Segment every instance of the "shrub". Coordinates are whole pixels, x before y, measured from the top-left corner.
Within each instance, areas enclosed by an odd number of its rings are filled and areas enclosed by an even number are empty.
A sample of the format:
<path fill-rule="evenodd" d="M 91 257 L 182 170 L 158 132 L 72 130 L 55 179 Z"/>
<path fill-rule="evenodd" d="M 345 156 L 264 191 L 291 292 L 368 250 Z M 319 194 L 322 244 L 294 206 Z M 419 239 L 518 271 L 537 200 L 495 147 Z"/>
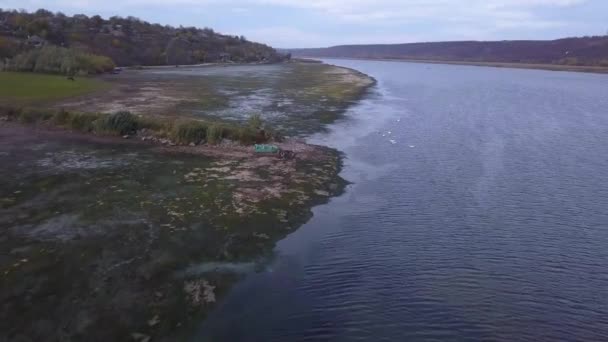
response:
<path fill-rule="evenodd" d="M 136 116 L 127 111 L 123 111 L 112 114 L 99 118 L 95 124 L 95 131 L 99 133 L 111 134 L 116 135 L 124 135 L 132 133 L 137 130 L 138 124 Z"/>
<path fill-rule="evenodd" d="M 10 40 L 6 37 L 1 37 L 0 35 L 0 60 L 5 59 L 3 58 L 8 58 L 14 55 L 18 48 L 18 44 L 14 41 Z"/>
<path fill-rule="evenodd" d="M 281 132 L 273 130 L 265 130 L 265 137 L 267 141 L 271 141 L 282 142 L 284 139 L 284 137 L 281 133 Z"/>
<path fill-rule="evenodd" d="M 9 120 L 13 120 L 17 118 L 20 114 L 22 110 L 23 109 L 11 106 L 3 106 L 1 107 L 0 108 L 0 112 L 2 116 L 6 116 Z"/>
<path fill-rule="evenodd" d="M 223 136 L 222 134 L 222 138 L 229 139 L 229 140 L 238 141 L 239 139 L 240 131 L 241 127 L 238 127 L 234 125 L 225 124 L 222 130 Z"/>
<path fill-rule="evenodd" d="M 247 125 L 225 124 L 223 126 L 223 133 L 222 137 L 238 142 L 244 145 L 248 145 L 256 143 L 263 143 L 272 140 L 280 141 L 281 137 L 275 132 L 265 129 L 260 129 L 258 124 L 253 124 L 257 119 L 253 118 Z"/>
<path fill-rule="evenodd" d="M 142 117 L 137 118 L 138 125 L 138 129 L 147 129 L 158 132 L 162 132 L 167 133 L 172 132 L 173 126 L 173 122 L 165 118 L 161 118 L 146 116 Z"/>
<path fill-rule="evenodd" d="M 204 123 L 200 122 L 190 121 L 185 122 L 181 122 L 176 125 L 173 130 L 172 135 L 173 140 L 180 144 L 186 144 L 193 143 L 197 144 L 205 140 L 207 135 L 208 127 Z"/>
<path fill-rule="evenodd" d="M 63 125 L 67 124 L 68 121 L 70 116 L 69 112 L 68 112 L 63 109 L 61 109 L 52 115 L 51 120 L 51 122 L 56 125 Z"/>
<path fill-rule="evenodd" d="M 249 145 L 253 144 L 257 142 L 256 138 L 257 134 L 256 130 L 253 129 L 249 127 L 243 127 L 239 129 L 238 141 L 242 144 L 245 145 Z"/>
<path fill-rule="evenodd" d="M 96 121 L 99 119 L 99 115 L 90 113 L 69 113 L 68 117 L 69 117 L 67 124 L 68 127 L 72 129 L 77 130 L 84 132 L 90 132 L 94 130 Z"/>
<path fill-rule="evenodd" d="M 567 57 L 559 60 L 559 64 L 566 65 L 570 66 L 581 65 L 577 57 Z"/>
<path fill-rule="evenodd" d="M 260 114 L 254 114 L 250 116 L 247 122 L 247 126 L 253 129 L 261 129 L 263 125 L 263 122 Z"/>
<path fill-rule="evenodd" d="M 219 143 L 222 139 L 222 128 L 220 125 L 216 124 L 211 124 L 207 129 L 207 135 L 206 133 L 207 142 L 210 144 L 215 144 Z"/>
<path fill-rule="evenodd" d="M 167 137 L 179 144 L 200 143 L 206 141 L 210 144 L 218 144 L 225 138 L 247 145 L 266 142 L 270 140 L 279 140 L 280 136 L 271 131 L 253 128 L 253 125 L 240 125 L 228 123 L 210 123 L 197 120 L 189 120 L 185 119 L 177 121 L 167 118 L 145 117 L 139 117 L 127 111 L 119 112 L 112 114 L 70 112 L 63 109 L 56 111 L 50 111 L 18 108 L 10 106 L 0 106 L 0 116 L 5 116 L 10 120 L 17 120 L 27 124 L 46 121 L 54 125 L 84 132 L 92 132 L 104 134 L 121 135 L 131 134 L 139 129 L 148 129 L 149 133 L 157 137 Z"/>
<path fill-rule="evenodd" d="M 19 71 L 28 71 L 69 75 L 78 74 L 92 74 L 106 72 L 113 70 L 115 66 L 113 61 L 108 57 L 91 54 L 72 49 L 49 45 L 38 49 L 34 49 L 20 54 L 14 57 L 7 69 Z"/>
<path fill-rule="evenodd" d="M 103 56 L 91 54 L 80 53 L 76 53 L 74 57 L 75 57 L 76 63 L 75 67 L 77 71 L 81 71 L 85 73 L 92 74 L 107 72 L 113 70 L 115 66 L 114 62 L 110 58 Z"/>
<path fill-rule="evenodd" d="M 20 122 L 30 124 L 50 119 L 53 115 L 53 113 L 48 111 L 44 111 L 31 109 L 22 109 L 17 116 L 17 118 Z"/>
<path fill-rule="evenodd" d="M 28 109 L 29 110 L 23 110 L 18 114 L 17 118 L 20 122 L 25 123 L 33 123 L 37 121 L 38 119 L 35 112 Z"/>

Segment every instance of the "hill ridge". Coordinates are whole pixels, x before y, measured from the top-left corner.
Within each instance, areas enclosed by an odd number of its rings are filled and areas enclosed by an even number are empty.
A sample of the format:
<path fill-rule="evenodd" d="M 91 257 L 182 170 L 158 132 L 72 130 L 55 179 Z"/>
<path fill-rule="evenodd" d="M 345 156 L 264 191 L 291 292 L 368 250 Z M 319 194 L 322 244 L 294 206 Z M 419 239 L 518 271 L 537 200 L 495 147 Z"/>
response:
<path fill-rule="evenodd" d="M 339 45 L 326 48 L 294 49 L 282 49 L 281 51 L 292 53 L 295 57 L 336 57 L 382 59 L 407 59 L 439 61 L 488 62 L 517 63 L 597 66 L 608 66 L 608 36 L 595 36 L 591 37 L 577 37 L 547 40 L 459 41 L 407 43 L 401 44 L 361 44 Z"/>
<path fill-rule="evenodd" d="M 125 66 L 138 65 L 158 65 L 191 64 L 222 61 L 247 62 L 270 62 L 279 61 L 286 57 L 267 45 L 249 41 L 243 36 L 234 36 L 217 33 L 211 28 L 177 27 L 150 23 L 131 16 L 125 17 L 116 16 L 105 19 L 98 15 L 90 17 L 82 14 L 70 16 L 41 9 L 35 12 L 0 9 L 0 60 L 11 58 L 21 53 L 46 45 L 53 45 L 76 49 L 83 52 L 109 57 L 117 64 Z"/>

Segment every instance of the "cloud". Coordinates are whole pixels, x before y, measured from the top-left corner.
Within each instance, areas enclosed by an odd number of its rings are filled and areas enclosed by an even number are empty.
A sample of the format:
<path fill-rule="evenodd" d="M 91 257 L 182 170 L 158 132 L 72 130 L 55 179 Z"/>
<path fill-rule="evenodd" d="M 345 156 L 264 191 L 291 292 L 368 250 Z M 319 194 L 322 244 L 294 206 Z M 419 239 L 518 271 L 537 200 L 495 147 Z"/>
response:
<path fill-rule="evenodd" d="M 346 38 L 344 34 L 338 33 L 329 34 L 325 33 L 319 33 L 308 30 L 301 30 L 296 28 L 285 26 L 275 26 L 256 29 L 245 30 L 244 33 L 247 38 L 255 41 L 272 43 L 273 46 L 283 48 L 296 48 L 338 45 L 346 43 L 351 44 L 363 44 L 372 42 L 378 44 L 386 44 L 398 42 L 411 42 L 423 40 L 425 37 L 421 35 L 403 33 L 381 34 L 374 33 L 349 35 Z"/>
<path fill-rule="evenodd" d="M 145 6 L 156 6 L 170 8 L 177 6 L 204 7 L 222 6 L 228 8 L 248 9 L 248 7 L 262 5 L 311 10 L 330 15 L 337 19 L 358 21 L 363 20 L 411 19 L 432 17 L 438 15 L 476 17 L 480 15 L 487 15 L 491 17 L 518 16 L 525 16 L 531 9 L 541 7 L 565 7 L 583 4 L 589 0 L 466 0 L 436 0 L 432 1 L 418 0 L 270 0 L 123 0 L 116 2 L 110 2 L 106 0 L 2 0 L 2 8 L 24 8 L 28 9 L 43 8 L 63 8 L 89 10 L 114 8 L 119 9 L 135 8 Z"/>
<path fill-rule="evenodd" d="M 374 23 L 384 25 L 396 22 L 403 23 L 425 20 L 443 18 L 448 21 L 511 21 L 534 20 L 531 10 L 541 7 L 565 7 L 583 4 L 589 0 L 466 0 L 436 0 L 432 1 L 418 0 L 264 0 L 124 0 L 116 2 L 110 2 L 106 0 L 2 0 L 4 8 L 20 8 L 33 9 L 41 7 L 59 8 L 73 10 L 91 11 L 98 10 L 125 10 L 155 6 L 167 9 L 191 8 L 195 9 L 219 7 L 232 8 L 234 12 L 246 12 L 250 7 L 261 6 L 275 6 L 289 9 L 308 10 L 348 23 L 360 24 L 365 23 Z"/>
<path fill-rule="evenodd" d="M 309 31 L 291 27 L 283 26 L 275 26 L 256 29 L 244 29 L 244 35 L 250 40 L 262 42 L 272 42 L 272 45 L 276 47 L 285 47 L 289 48 L 294 47 L 305 47 L 316 46 L 321 42 L 327 41 L 327 37 L 324 35 Z"/>
<path fill-rule="evenodd" d="M 375 15 L 380 13 L 379 18 L 385 15 L 394 16 L 425 16 L 440 13 L 461 13 L 469 11 L 476 13 L 482 12 L 490 14 L 497 14 L 505 10 L 524 10 L 539 7 L 561 7 L 577 5 L 587 2 L 587 0 L 469 0 L 465 1 L 459 0 L 436 0 L 432 1 L 416 0 L 309 0 L 305 1 L 283 0 L 241 0 L 251 3 L 280 5 L 281 6 L 313 9 L 336 15 L 343 15 L 347 17 L 354 15 Z M 198 0 L 175 0 L 179 1 L 190 1 L 194 2 Z"/>
<path fill-rule="evenodd" d="M 232 8 L 231 11 L 235 13 L 248 13 L 250 10 L 248 8 L 240 7 L 234 7 L 236 8 Z"/>
<path fill-rule="evenodd" d="M 507 8 L 529 8 L 542 6 L 557 7 L 571 6 L 584 3 L 589 0 L 470 0 L 465 2 L 461 0 L 436 0 L 432 1 L 416 0 L 309 0 L 305 1 L 299 0 L 123 0 L 119 2 L 109 2 L 105 0 L 2 0 L 2 7 L 9 8 L 28 7 L 70 7 L 74 8 L 117 7 L 126 7 L 146 5 L 157 5 L 174 6 L 179 5 L 198 6 L 221 5 L 227 6 L 270 5 L 297 8 L 307 8 L 337 14 L 366 12 L 377 9 L 384 11 L 391 9 L 401 12 L 406 11 L 414 11 L 433 12 L 439 9 L 470 8 L 502 9 Z"/>
<path fill-rule="evenodd" d="M 203 26 L 210 26 L 278 46 L 288 47 L 362 43 L 395 43 L 417 41 L 469 39 L 497 39 L 518 38 L 523 35 L 541 38 L 552 37 L 563 28 L 576 28 L 578 33 L 584 22 L 576 22 L 568 16 L 570 9 L 593 2 L 599 8 L 607 8 L 603 0 L 122 0 L 115 2 L 104 0 L 0 0 L 0 7 L 33 9 L 44 8 L 72 13 L 112 15 L 134 15 L 153 22 Z M 546 16 L 550 12 L 560 12 L 557 17 Z"/>

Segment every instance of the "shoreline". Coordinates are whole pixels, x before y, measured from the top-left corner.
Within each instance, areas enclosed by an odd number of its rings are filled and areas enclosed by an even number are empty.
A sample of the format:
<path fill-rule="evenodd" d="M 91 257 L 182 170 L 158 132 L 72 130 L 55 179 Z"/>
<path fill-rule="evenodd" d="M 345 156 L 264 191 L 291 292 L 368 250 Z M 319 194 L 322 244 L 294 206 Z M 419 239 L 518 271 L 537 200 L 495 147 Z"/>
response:
<path fill-rule="evenodd" d="M 244 273 L 221 268 L 221 264 L 250 263 L 262 267 L 271 258 L 275 243 L 297 229 L 312 217 L 312 209 L 343 193 L 347 183 L 339 176 L 343 163 L 341 153 L 328 147 L 289 141 L 279 144 L 297 152 L 295 161 L 282 161 L 274 156 L 255 156 L 251 148 L 239 146 L 168 146 L 147 141 L 104 136 L 0 122 L 0 136 L 5 143 L 38 150 L 40 145 L 64 145 L 68 150 L 45 152 L 54 162 L 69 168 L 66 186 L 82 188 L 74 200 L 50 211 L 47 223 L 30 227 L 33 218 L 25 217 L 16 225 L 10 225 L 0 237 L 0 247 L 7 253 L 0 262 L 0 270 L 5 286 L 5 310 L 17 310 L 29 318 L 18 322 L 9 319 L 0 324 L 4 332 L 14 337 L 29 331 L 34 337 L 56 334 L 38 329 L 43 316 L 32 316 L 28 306 L 52 315 L 47 319 L 54 327 L 67 326 L 66 333 L 72 337 L 95 336 L 94 340 L 120 340 L 146 338 L 171 338 L 188 335 Z M 153 167 L 145 173 L 176 180 L 176 197 L 158 189 L 152 196 L 145 196 L 146 190 L 130 186 L 103 170 L 91 169 L 87 164 L 112 151 L 125 151 L 106 160 L 120 163 L 129 155 L 147 156 L 169 166 L 176 162 L 187 166 L 161 172 Z M 1 224 L 23 211 L 21 204 L 24 197 L 36 199 L 55 190 L 35 188 L 42 182 L 58 182 L 38 173 L 29 184 L 18 183 L 2 190 Z M 74 218 L 75 207 L 84 209 L 88 224 L 59 223 Z M 146 163 L 121 172 L 128 182 L 136 180 L 139 167 L 148 168 Z M 88 151 L 75 161 L 63 160 L 66 152 L 72 159 L 71 145 Z M 217 265 L 200 272 L 183 273 L 196 264 Z M 121 293 L 122 304 L 113 309 L 105 304 L 114 302 L 113 293 Z M 80 292 L 68 284 L 89 284 L 95 288 Z M 58 286 L 50 303 L 46 298 L 46 288 Z M 90 179 L 106 179 L 98 186 L 86 186 Z M 5 162 L 9 162 L 14 154 L 2 148 Z M 182 187 L 195 187 L 191 196 L 183 192 Z M 207 231 L 196 227 L 200 225 L 218 227 Z M 120 321 L 107 321 L 110 316 L 122 316 Z M 69 279 L 51 275 L 71 273 Z M 35 209 L 36 217 L 49 209 Z M 188 166 L 189 160 L 198 161 L 192 167 Z M 107 330 L 100 330 L 99 324 L 105 325 Z M 154 203 L 160 195 L 163 202 Z M 83 173 L 75 179 L 74 172 Z"/>
<path fill-rule="evenodd" d="M 217 145 L 176 143 L 166 139 L 149 139 L 146 131 L 128 135 L 106 135 L 53 126 L 49 118 L 31 123 L 0 121 L 0 136 L 5 143 L 0 151 L 5 167 L 0 173 L 5 174 L 0 187 L 0 222 L 8 227 L 0 236 L 0 246 L 8 251 L 0 263 L 0 271 L 7 290 L 3 296 L 5 315 L 16 311 L 24 313 L 19 321 L 6 320 L 0 326 L 9 339 L 25 335 L 36 340 L 58 335 L 99 340 L 135 340 L 162 339 L 177 340 L 188 335 L 194 324 L 200 322 L 243 275 L 227 266 L 250 263 L 262 267 L 271 259 L 275 244 L 309 220 L 314 207 L 344 193 L 347 182 L 339 176 L 343 166 L 343 153 L 330 147 L 309 144 L 295 138 L 271 144 L 296 152 L 295 160 L 282 160 L 274 156 L 253 154 L 253 146 L 243 146 L 227 140 Z M 364 97 L 375 81 L 361 73 L 344 68 L 332 70 L 340 77 L 360 77 L 350 85 L 358 90 L 345 103 L 345 108 Z M 193 273 L 185 272 L 195 265 L 209 265 Z M 27 115 L 14 120 L 32 119 Z M 71 274 L 68 280 L 58 275 Z"/>
<path fill-rule="evenodd" d="M 601 74 L 608 74 L 608 67 L 590 66 L 572 66 L 552 64 L 535 64 L 517 63 L 495 62 L 478 62 L 456 61 L 447 61 L 431 60 L 417 59 L 395 58 L 368 58 L 346 57 L 303 57 L 296 57 L 320 60 L 323 59 L 337 59 L 352 60 L 375 61 L 400 62 L 408 63 L 431 64 L 453 65 L 474 66 L 515 69 L 538 70 L 552 71 L 575 72 Z"/>
<path fill-rule="evenodd" d="M 277 62 L 214 62 L 191 64 L 162 65 L 139 65 L 121 66 L 117 66 L 117 68 L 125 70 L 139 70 L 153 69 L 192 68 L 198 68 L 220 66 L 246 66 L 267 65 L 280 64 L 284 63 L 288 63 L 291 61 L 281 61 Z"/>

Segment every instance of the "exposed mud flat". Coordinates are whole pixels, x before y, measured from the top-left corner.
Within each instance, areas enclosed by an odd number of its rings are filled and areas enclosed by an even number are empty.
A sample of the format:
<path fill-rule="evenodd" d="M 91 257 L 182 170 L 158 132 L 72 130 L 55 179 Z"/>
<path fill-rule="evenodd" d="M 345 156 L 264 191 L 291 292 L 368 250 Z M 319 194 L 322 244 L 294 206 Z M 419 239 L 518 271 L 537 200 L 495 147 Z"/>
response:
<path fill-rule="evenodd" d="M 0 126 L 1 153 L 0 186 L 0 276 L 2 280 L 2 332 L 7 339 L 42 340 L 49 336 L 68 339 L 95 341 L 142 339 L 152 336 L 176 336 L 187 331 L 190 318 L 203 316 L 241 275 L 241 271 L 220 266 L 224 264 L 253 263 L 263 265 L 271 253 L 274 243 L 308 219 L 311 207 L 342 191 L 345 182 L 339 178 L 339 156 L 334 150 L 293 141 L 281 145 L 297 152 L 297 159 L 285 161 L 272 156 L 255 156 L 251 148 L 226 144 L 221 146 L 169 147 L 117 138 L 110 139 L 59 131 L 37 130 L 3 122 Z M 189 267 L 210 262 L 216 266 L 194 272 L 185 272 Z M 20 313 L 18 320 L 10 319 L 16 311 Z"/>
<path fill-rule="evenodd" d="M 341 159 L 338 151 L 292 139 L 277 143 L 279 147 L 296 153 L 296 159 L 283 160 L 271 155 L 255 155 L 251 146 L 244 146 L 225 140 L 218 145 L 176 146 L 172 143 L 163 144 L 139 136 L 128 139 L 98 136 L 55 129 L 30 127 L 0 121 L 0 264 L 2 316 L 0 340 L 75 340 L 98 341 L 121 340 L 180 340 L 189 335 L 191 320 L 203 318 L 241 276 L 263 267 L 271 259 L 274 244 L 309 219 L 312 207 L 342 192 L 346 182 L 340 177 Z M 224 67 L 170 68 L 130 71 L 122 75 L 108 77 L 115 87 L 106 92 L 58 102 L 51 105 L 78 111 L 109 112 L 128 109 L 139 115 L 209 117 L 219 120 L 246 120 L 252 113 L 260 113 L 267 124 L 280 127 L 292 137 L 322 130 L 325 123 L 337 119 L 348 106 L 359 98 L 374 81 L 354 71 L 320 64 L 295 64 Z"/>
<path fill-rule="evenodd" d="M 244 121 L 253 114 L 260 114 L 265 122 L 289 135 L 305 135 L 319 131 L 327 124 L 339 118 L 348 106 L 358 100 L 368 87 L 375 83 L 373 79 L 356 71 L 324 64 L 298 63 L 285 63 L 272 65 L 209 66 L 170 68 L 154 68 L 147 70 L 126 70 L 123 74 L 104 77 L 113 85 L 111 90 L 55 103 L 54 106 L 74 110 L 84 110 L 96 112 L 112 112 L 127 110 L 140 115 L 188 116 L 231 121 Z"/>

